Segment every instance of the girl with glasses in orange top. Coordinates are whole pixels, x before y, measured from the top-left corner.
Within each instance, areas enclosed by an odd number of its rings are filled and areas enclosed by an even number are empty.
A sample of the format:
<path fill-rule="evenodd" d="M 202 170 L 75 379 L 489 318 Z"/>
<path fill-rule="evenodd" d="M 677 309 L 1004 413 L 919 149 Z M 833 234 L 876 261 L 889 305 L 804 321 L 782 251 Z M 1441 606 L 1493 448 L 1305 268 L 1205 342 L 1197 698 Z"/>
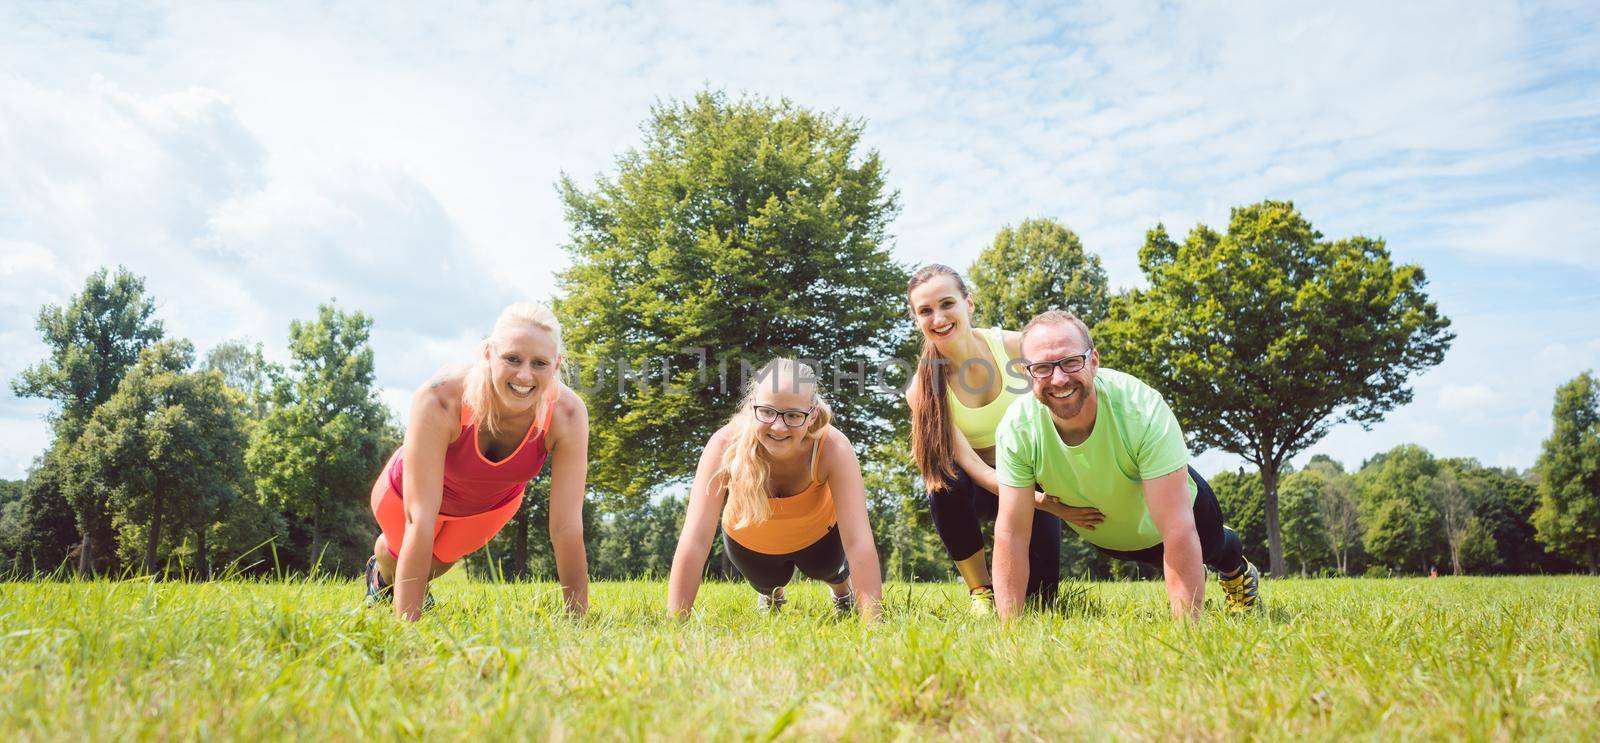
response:
<path fill-rule="evenodd" d="M 879 563 L 868 519 L 860 465 L 849 439 L 830 424 L 831 413 L 810 367 L 789 359 L 777 359 L 766 364 L 748 383 L 745 396 L 729 422 L 710 438 L 700 458 L 670 576 L 667 612 L 679 618 L 690 613 L 719 521 L 726 555 L 757 592 L 759 610 L 776 611 L 786 603 L 784 588 L 796 571 L 829 584 L 835 611 L 842 616 L 858 607 L 864 619 L 875 620 L 882 600 Z"/>

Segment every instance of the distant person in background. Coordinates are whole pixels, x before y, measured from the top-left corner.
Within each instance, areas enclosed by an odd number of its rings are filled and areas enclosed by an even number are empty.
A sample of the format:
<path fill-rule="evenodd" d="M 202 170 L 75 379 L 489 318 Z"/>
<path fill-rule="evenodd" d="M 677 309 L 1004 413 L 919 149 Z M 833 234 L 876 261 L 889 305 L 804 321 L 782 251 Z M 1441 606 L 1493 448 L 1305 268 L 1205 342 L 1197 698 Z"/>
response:
<path fill-rule="evenodd" d="M 1224 526 L 1220 507 L 1208 484 L 1189 465 L 1189 454 L 1179 423 L 1160 394 L 1132 376 L 1101 367 L 1087 326 L 1070 312 L 1052 311 L 1035 316 L 1022 331 L 1021 349 L 1033 393 L 1012 405 L 999 426 L 996 469 L 1002 487 L 995 535 L 997 606 L 1002 619 L 1019 613 L 1031 565 L 1026 553 L 1034 536 L 1036 488 L 1072 506 L 1092 506 L 1104 517 L 1092 530 L 1073 525 L 1080 535 L 1110 557 L 1153 565 L 1162 569 L 1173 614 L 1185 618 L 1197 613 L 1203 604 L 1205 564 L 1218 571 L 1228 608 L 1238 613 L 1259 607 L 1259 571 L 1244 558 L 1238 534 Z"/>
<path fill-rule="evenodd" d="M 583 538 L 582 509 L 587 468 L 588 414 L 583 402 L 557 375 L 562 362 L 560 323 L 543 305 L 519 302 L 502 311 L 473 365 L 443 370 L 413 395 L 403 446 L 390 459 L 371 490 L 371 507 L 381 531 L 366 569 L 367 594 L 373 603 L 392 599 L 397 615 L 414 621 L 433 601 L 427 585 L 466 555 L 485 546 L 518 511 L 526 485 L 550 460 L 552 473 L 549 529 L 567 609 L 577 615 L 587 612 L 587 564 Z"/>
<path fill-rule="evenodd" d="M 994 466 L 995 431 L 1010 404 L 1029 391 L 1028 380 L 1011 361 L 1020 357 L 1021 333 L 1000 328 L 972 328 L 973 299 L 958 273 L 945 265 L 931 264 L 916 271 L 908 286 L 911 315 L 923 338 L 921 358 L 906 395 L 910 410 L 913 455 L 924 483 L 935 529 L 969 592 L 973 612 L 985 614 L 994 612 L 994 587 L 984 549 L 982 523 L 996 519 L 1000 486 Z M 1046 603 L 1054 601 L 1059 583 L 1062 518 L 1089 529 L 1101 520 L 1094 508 L 1071 508 L 1041 495 L 1031 519 L 1026 595 Z"/>
<path fill-rule="evenodd" d="M 725 553 L 757 593 L 757 609 L 775 613 L 786 604 L 785 588 L 796 570 L 829 586 L 834 611 L 843 617 L 857 608 L 865 620 L 878 618 L 881 600 L 880 567 L 867 514 L 864 484 L 855 451 L 844 434 L 830 425 L 831 413 L 812 368 L 790 359 L 776 359 L 764 365 L 748 383 L 743 399 L 727 424 L 713 434 L 703 450 L 691 489 L 685 520 L 671 567 L 667 605 L 669 615 L 682 618 L 690 614 L 720 519 Z"/>

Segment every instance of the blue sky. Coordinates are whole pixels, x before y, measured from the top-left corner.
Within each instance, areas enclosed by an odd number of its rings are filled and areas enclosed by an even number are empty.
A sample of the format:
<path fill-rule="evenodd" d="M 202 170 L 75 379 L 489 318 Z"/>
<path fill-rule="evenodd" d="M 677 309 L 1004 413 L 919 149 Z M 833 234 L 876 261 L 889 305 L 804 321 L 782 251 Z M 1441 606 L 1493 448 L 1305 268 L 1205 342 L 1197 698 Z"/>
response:
<path fill-rule="evenodd" d="M 374 316 L 379 382 L 392 405 L 438 366 L 464 358 L 504 301 L 551 294 L 566 232 L 553 184 L 563 171 L 586 183 L 635 143 L 652 103 L 711 88 L 774 97 L 862 118 L 904 207 L 890 231 L 901 260 L 967 266 L 999 227 L 1038 215 L 1061 219 L 1103 258 L 1114 287 L 1141 283 L 1135 257 L 1144 232 L 1159 221 L 1179 235 L 1201 222 L 1223 228 L 1229 207 L 1269 198 L 1291 198 L 1326 236 L 1381 235 L 1399 259 L 1422 264 L 1459 337 L 1444 363 L 1415 380 L 1415 401 L 1369 431 L 1345 425 L 1313 449 L 1352 464 L 1402 442 L 1519 469 L 1536 460 L 1556 385 L 1600 363 L 1600 15 L 1594 3 L 1106 3 L 991 6 L 965 3 L 597 4 L 489 3 L 471 7 L 390 4 L 130 5 L 0 4 L 0 377 L 7 380 L 45 354 L 32 323 L 41 304 L 65 302 L 96 266 L 122 264 L 147 277 L 169 332 L 207 348 L 226 338 L 251 337 L 281 359 L 289 323 L 329 298 Z M 9 395 L 0 392 L 0 478 L 19 478 L 46 443 L 45 404 Z M 1198 460 L 1205 473 L 1238 463 L 1214 451 Z"/>

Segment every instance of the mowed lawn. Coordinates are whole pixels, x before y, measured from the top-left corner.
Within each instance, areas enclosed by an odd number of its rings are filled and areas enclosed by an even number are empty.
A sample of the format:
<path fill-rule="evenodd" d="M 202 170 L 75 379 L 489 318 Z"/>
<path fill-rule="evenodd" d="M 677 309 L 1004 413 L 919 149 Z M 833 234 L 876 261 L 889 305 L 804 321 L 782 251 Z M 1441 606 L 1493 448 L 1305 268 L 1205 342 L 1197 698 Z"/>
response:
<path fill-rule="evenodd" d="M 1587 577 L 1268 581 L 1269 613 L 1241 620 L 1220 615 L 1214 582 L 1207 619 L 1188 627 L 1169 621 L 1159 582 L 1071 584 L 1058 612 L 1035 615 L 1007 628 L 967 615 L 963 589 L 953 584 L 891 585 L 889 620 L 878 628 L 830 618 L 821 586 L 797 581 L 785 614 L 757 615 L 752 592 L 741 584 L 710 584 L 701 592 L 700 617 L 680 625 L 662 619 L 665 582 L 597 583 L 589 619 L 564 619 L 553 584 L 491 584 L 454 577 L 435 587 L 440 606 L 416 626 L 401 625 L 384 609 L 363 608 L 355 581 L 181 583 L 143 581 L 0 583 L 0 736 L 7 740 L 298 739 L 746 739 L 797 738 L 1130 739 L 1343 738 L 1600 739 L 1600 579 Z"/>

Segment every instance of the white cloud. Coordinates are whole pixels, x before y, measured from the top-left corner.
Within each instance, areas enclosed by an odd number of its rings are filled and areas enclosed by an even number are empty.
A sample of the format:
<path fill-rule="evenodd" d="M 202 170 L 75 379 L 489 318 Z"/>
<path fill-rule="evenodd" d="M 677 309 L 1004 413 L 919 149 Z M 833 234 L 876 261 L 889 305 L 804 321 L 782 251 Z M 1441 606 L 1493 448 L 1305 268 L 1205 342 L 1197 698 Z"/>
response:
<path fill-rule="evenodd" d="M 14 412 L 0 418 L 0 479 L 22 479 L 35 458 L 47 448 L 49 443 L 49 429 L 42 417 L 46 407 L 31 401 L 21 404 L 1 396 L 0 401 L 5 403 L 8 410 Z"/>
<path fill-rule="evenodd" d="M 1471 414 L 1496 401 L 1498 397 L 1487 384 L 1471 384 L 1469 385 L 1447 385 L 1441 388 L 1438 395 L 1438 405 L 1441 411 L 1449 413 L 1460 413 Z"/>
<path fill-rule="evenodd" d="M 1586 194 L 1566 193 L 1501 205 L 1462 215 L 1456 227 L 1448 232 L 1446 239 L 1457 246 L 1492 257 L 1520 261 L 1543 261 L 1567 264 L 1587 269 L 1600 269 L 1600 192 Z"/>

